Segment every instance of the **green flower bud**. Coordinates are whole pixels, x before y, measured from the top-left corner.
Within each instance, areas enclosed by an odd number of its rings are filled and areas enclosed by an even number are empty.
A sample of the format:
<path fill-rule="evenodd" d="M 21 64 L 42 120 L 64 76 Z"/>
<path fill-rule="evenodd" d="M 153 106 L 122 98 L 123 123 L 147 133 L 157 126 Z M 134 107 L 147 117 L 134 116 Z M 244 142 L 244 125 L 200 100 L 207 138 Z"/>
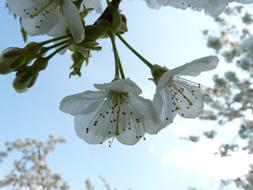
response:
<path fill-rule="evenodd" d="M 112 5 L 110 6 L 108 6 L 107 9 L 101 17 L 95 22 L 95 26 L 99 26 L 107 30 L 107 32 L 110 32 L 114 34 L 120 32 L 120 31 L 122 24 L 122 18 L 120 12 L 117 8 Z"/>
<path fill-rule="evenodd" d="M 120 33 L 122 34 L 128 31 L 127 23 L 127 19 L 126 19 L 125 15 L 121 14 L 121 20 L 122 20 L 120 29 Z"/>
<path fill-rule="evenodd" d="M 43 70 L 47 67 L 48 63 L 48 59 L 43 57 L 38 57 L 34 62 L 32 66 L 33 70 L 38 72 Z"/>
<path fill-rule="evenodd" d="M 96 41 L 97 39 L 105 37 L 106 33 L 107 33 L 108 29 L 98 25 L 87 25 L 89 26 L 85 26 L 85 40 L 84 42 Z"/>
<path fill-rule="evenodd" d="M 113 6 L 110 6 L 110 11 L 112 15 L 112 32 L 114 33 L 118 33 L 120 31 L 122 24 L 122 18 L 120 13 L 118 9 Z"/>
<path fill-rule="evenodd" d="M 27 44 L 23 49 L 26 56 L 30 58 L 34 58 L 37 57 L 40 52 L 40 51 L 42 47 L 43 46 L 39 43 L 33 42 L 31 42 Z"/>
<path fill-rule="evenodd" d="M 39 73 L 34 70 L 32 66 L 25 66 L 16 73 L 16 76 L 13 82 L 13 86 L 16 91 L 20 93 L 25 92 L 28 88 L 32 87 L 36 80 L 39 74 Z"/>
<path fill-rule="evenodd" d="M 20 67 L 28 63 L 23 51 L 21 48 L 13 47 L 11 47 L 4 50 L 3 51 L 0 55 L 0 74 L 7 74 L 18 69 Z"/>

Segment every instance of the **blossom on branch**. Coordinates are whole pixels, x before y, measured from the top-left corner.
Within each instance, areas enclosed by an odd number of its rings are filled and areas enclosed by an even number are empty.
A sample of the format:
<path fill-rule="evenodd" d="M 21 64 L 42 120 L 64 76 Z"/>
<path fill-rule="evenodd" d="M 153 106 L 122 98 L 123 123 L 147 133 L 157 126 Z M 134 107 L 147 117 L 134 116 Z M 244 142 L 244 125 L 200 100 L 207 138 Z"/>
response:
<path fill-rule="evenodd" d="M 84 28 L 83 23 L 80 17 L 78 8 L 75 5 L 71 0 L 35 0 L 37 1 L 31 0 L 6 0 L 7 5 L 13 13 L 21 18 L 21 24 L 25 31 L 30 35 L 35 35 L 48 34 L 53 36 L 65 34 L 67 30 L 69 30 L 75 42 L 77 43 L 81 42 L 84 38 L 85 34 L 84 33 Z"/>
<path fill-rule="evenodd" d="M 160 76 L 157 82 L 156 92 L 153 99 L 154 105 L 161 118 L 164 127 L 173 121 L 174 117 L 178 114 L 185 118 L 195 118 L 203 112 L 203 105 L 204 103 L 203 96 L 200 89 L 200 85 L 188 80 L 184 79 L 180 77 L 181 75 L 196 76 L 202 72 L 207 71 L 214 69 L 217 65 L 219 60 L 216 56 L 207 56 L 209 57 L 204 57 L 185 64 L 179 67 L 167 71 Z"/>
<path fill-rule="evenodd" d="M 184 9 L 191 8 L 191 9 L 199 11 L 204 10 L 205 12 L 206 13 L 214 17 L 216 17 L 220 15 L 225 9 L 226 7 L 229 3 L 234 1 L 235 2 L 245 4 L 253 3 L 253 0 L 145 0 L 147 4 L 150 8 L 159 8 L 162 6 L 169 6 L 177 8 Z"/>
<path fill-rule="evenodd" d="M 100 91 L 86 91 L 82 93 L 65 97 L 60 104 L 60 108 L 63 112 L 68 113 L 74 116 L 75 129 L 78 136 L 90 144 L 101 144 L 108 139 L 112 138 L 112 139 L 116 138 L 121 143 L 129 145 L 135 145 L 140 139 L 144 137 L 145 132 L 152 134 L 156 134 L 161 129 L 160 125 L 160 121 L 151 101 L 139 96 L 141 90 L 133 81 L 126 79 L 119 80 L 116 80 L 110 83 L 100 84 L 93 85 Z"/>

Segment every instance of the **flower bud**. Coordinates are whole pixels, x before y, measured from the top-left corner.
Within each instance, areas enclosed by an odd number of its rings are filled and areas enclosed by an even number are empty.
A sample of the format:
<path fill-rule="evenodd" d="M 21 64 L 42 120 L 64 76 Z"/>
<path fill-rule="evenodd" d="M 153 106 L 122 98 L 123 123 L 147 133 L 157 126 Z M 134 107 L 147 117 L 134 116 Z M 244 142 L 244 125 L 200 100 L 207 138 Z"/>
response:
<path fill-rule="evenodd" d="M 32 66 L 25 66 L 16 73 L 16 76 L 13 82 L 13 86 L 17 92 L 21 93 L 26 91 L 28 87 L 29 88 L 32 87 L 35 82 L 37 78 L 39 73 L 34 70 Z"/>
<path fill-rule="evenodd" d="M 43 57 L 38 57 L 34 62 L 32 66 L 33 69 L 38 72 L 43 70 L 47 67 L 48 61 L 48 59 Z"/>
<path fill-rule="evenodd" d="M 27 62 L 27 60 L 21 48 L 13 47 L 11 47 L 4 50 L 3 51 L 0 55 L 0 74 L 7 74 L 15 70 L 21 66 L 25 65 Z"/>
<path fill-rule="evenodd" d="M 120 13 L 118 9 L 113 6 L 109 6 L 109 10 L 111 14 L 112 18 L 111 27 L 111 32 L 114 33 L 118 33 L 120 31 L 122 24 L 122 18 Z"/>
<path fill-rule="evenodd" d="M 26 56 L 30 58 L 34 58 L 37 57 L 37 56 L 40 52 L 42 45 L 39 43 L 33 42 L 31 42 L 27 44 L 23 49 Z"/>
<path fill-rule="evenodd" d="M 120 29 L 120 33 L 122 34 L 128 31 L 127 22 L 127 17 L 126 19 L 125 15 L 121 14 L 121 20 L 122 20 Z"/>
<path fill-rule="evenodd" d="M 102 15 L 95 23 L 96 26 L 99 26 L 106 29 L 108 33 L 108 31 L 115 34 L 116 32 L 117 34 L 120 30 L 122 25 L 122 17 L 118 9 L 112 5 L 107 7 L 106 14 Z"/>
<path fill-rule="evenodd" d="M 99 25 L 87 25 L 89 26 L 85 26 L 85 40 L 84 42 L 96 41 L 99 38 L 103 38 L 106 34 L 108 30 L 108 29 L 103 27 Z"/>

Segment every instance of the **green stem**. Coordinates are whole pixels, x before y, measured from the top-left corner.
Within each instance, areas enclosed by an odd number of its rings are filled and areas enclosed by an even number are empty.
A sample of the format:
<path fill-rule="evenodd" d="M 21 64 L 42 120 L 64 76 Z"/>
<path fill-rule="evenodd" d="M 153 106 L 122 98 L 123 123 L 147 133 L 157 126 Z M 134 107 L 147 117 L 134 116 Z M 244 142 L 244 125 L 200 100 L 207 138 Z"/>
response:
<path fill-rule="evenodd" d="M 113 34 L 111 33 L 109 33 L 109 34 L 111 41 L 113 49 L 115 62 L 115 79 L 119 79 L 119 73 L 120 71 L 121 78 L 124 79 L 125 79 L 125 77 L 122 65 L 120 59 L 117 49 L 115 42 L 115 38 Z"/>
<path fill-rule="evenodd" d="M 46 57 L 44 57 L 48 60 L 49 60 L 55 55 L 59 52 L 68 47 L 68 45 L 63 45 L 63 46 L 57 49 L 50 54 Z"/>
<path fill-rule="evenodd" d="M 43 54 L 52 49 L 65 44 L 70 40 L 64 40 L 64 41 L 57 43 L 53 45 L 47 47 L 43 47 L 41 51 L 41 54 Z"/>
<path fill-rule="evenodd" d="M 143 62 L 152 70 L 154 67 L 155 66 L 146 59 L 131 46 L 120 34 L 117 34 L 117 36 L 126 47 L 134 54 Z"/>
<path fill-rule="evenodd" d="M 110 32 L 109 37 L 110 37 L 113 49 L 115 64 L 115 75 L 114 79 L 119 79 L 119 69 L 118 58 L 116 54 L 116 47 L 114 39 L 114 37 Z"/>
<path fill-rule="evenodd" d="M 43 45 L 47 45 L 46 44 L 54 42 L 60 40 L 67 38 L 69 38 L 69 36 L 65 35 L 63 36 L 61 36 L 47 40 L 39 43 L 39 44 Z"/>
<path fill-rule="evenodd" d="M 120 60 L 119 55 L 118 56 L 119 64 L 119 68 L 122 80 L 123 79 L 125 79 L 125 76 L 123 68 Z"/>

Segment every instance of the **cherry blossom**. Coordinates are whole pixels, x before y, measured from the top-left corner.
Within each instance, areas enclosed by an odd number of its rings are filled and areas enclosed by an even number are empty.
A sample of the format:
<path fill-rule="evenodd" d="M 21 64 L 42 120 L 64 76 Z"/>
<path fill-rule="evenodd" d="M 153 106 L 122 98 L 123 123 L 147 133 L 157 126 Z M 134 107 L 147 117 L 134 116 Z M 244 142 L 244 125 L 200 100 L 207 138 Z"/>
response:
<path fill-rule="evenodd" d="M 88 143 L 91 144 L 101 144 L 108 139 L 116 139 L 123 144 L 132 145 L 136 144 L 140 139 L 144 137 L 145 132 L 152 134 L 156 134 L 161 129 L 160 125 L 160 121 L 151 101 L 139 96 L 141 90 L 133 81 L 126 79 L 120 79 L 122 80 L 117 80 L 110 83 L 100 84 L 95 84 L 95 87 L 100 91 L 86 91 L 82 93 L 65 97 L 60 104 L 60 109 L 64 112 L 75 116 L 74 120 L 75 128 L 77 135 Z"/>
<path fill-rule="evenodd" d="M 180 77 L 181 75 L 196 76 L 202 72 L 207 71 L 214 69 L 217 65 L 219 60 L 216 56 L 207 56 L 209 57 L 204 57 L 185 64 L 181 66 L 168 71 L 163 74 L 158 82 L 155 95 L 153 100 L 155 108 L 160 115 L 164 127 L 173 121 L 174 117 L 178 114 L 182 117 L 187 118 L 195 118 L 203 112 L 203 107 L 204 103 L 203 96 L 201 92 L 200 85 L 193 82 Z"/>

